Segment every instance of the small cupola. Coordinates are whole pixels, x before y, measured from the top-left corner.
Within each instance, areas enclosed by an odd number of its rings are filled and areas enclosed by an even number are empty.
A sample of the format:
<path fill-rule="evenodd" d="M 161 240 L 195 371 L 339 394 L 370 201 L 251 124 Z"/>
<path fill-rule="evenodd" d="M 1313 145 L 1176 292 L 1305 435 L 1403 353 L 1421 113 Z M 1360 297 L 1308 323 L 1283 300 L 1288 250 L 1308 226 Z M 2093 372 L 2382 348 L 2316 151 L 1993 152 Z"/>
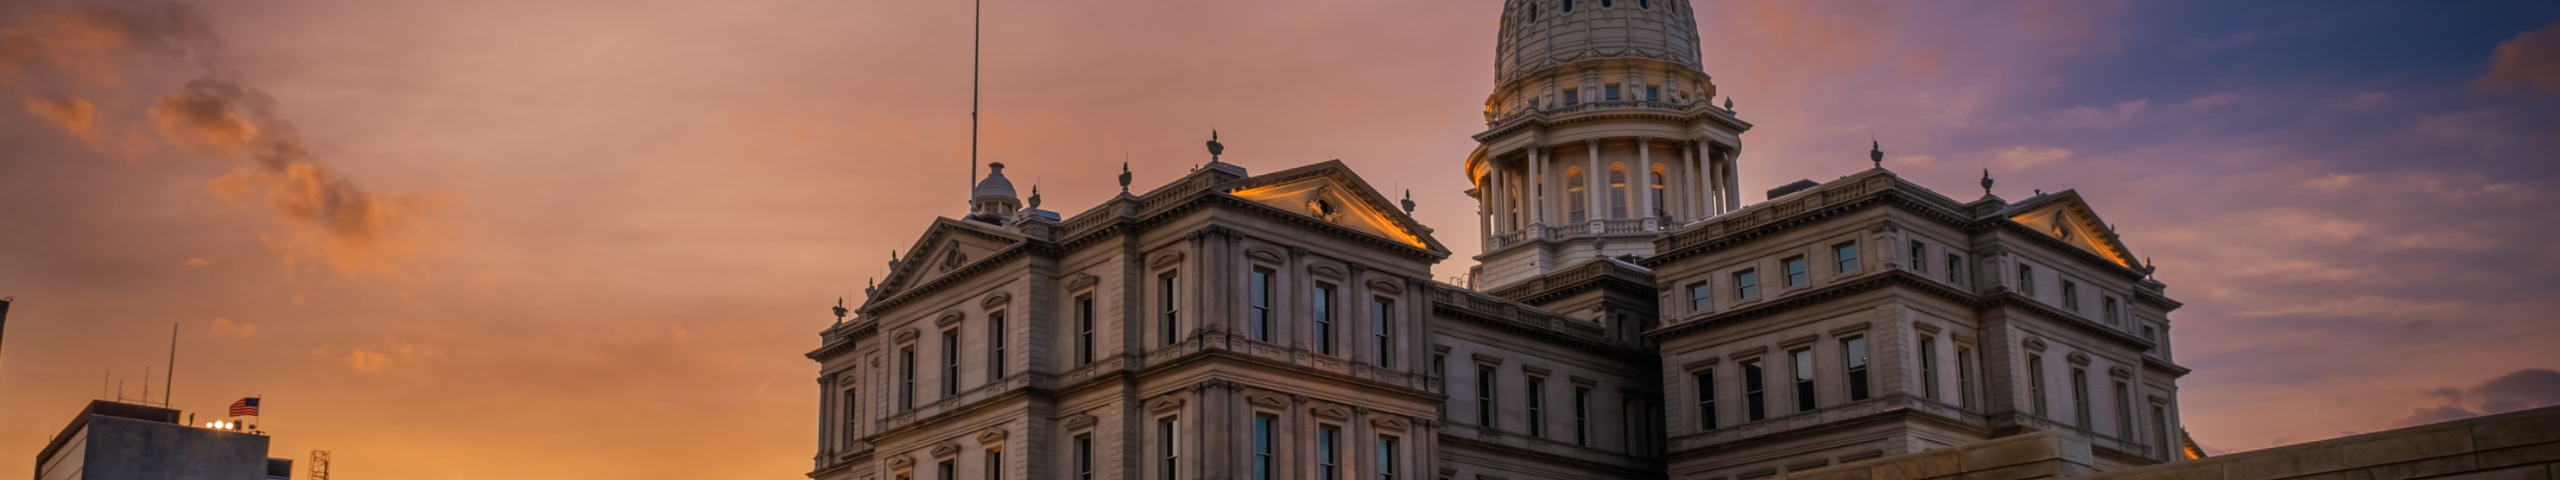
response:
<path fill-rule="evenodd" d="M 973 190 L 971 203 L 972 209 L 969 218 L 989 223 L 1000 224 L 1014 215 L 1021 205 L 1013 185 L 1003 174 L 1004 165 L 1000 163 L 989 163 L 990 172 L 987 177 L 979 181 Z"/>

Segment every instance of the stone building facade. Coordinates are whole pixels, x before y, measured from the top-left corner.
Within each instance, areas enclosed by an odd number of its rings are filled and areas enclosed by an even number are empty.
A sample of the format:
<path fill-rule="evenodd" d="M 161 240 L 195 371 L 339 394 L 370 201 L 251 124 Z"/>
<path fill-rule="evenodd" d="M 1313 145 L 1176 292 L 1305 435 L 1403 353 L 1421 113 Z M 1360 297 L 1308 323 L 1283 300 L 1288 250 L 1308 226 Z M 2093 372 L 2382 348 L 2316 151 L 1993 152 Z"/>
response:
<path fill-rule="evenodd" d="M 1747 129 L 1700 66 L 1694 14 L 1685 0 L 1511 0 L 1504 8 L 1487 129 L 1463 165 L 1479 207 L 1482 254 L 1459 285 L 1430 278 L 1451 251 L 1409 215 L 1415 204 L 1388 198 L 1338 161 L 1258 174 L 1220 158 L 1155 189 L 1121 194 L 1072 216 L 1040 209 L 1038 194 L 1022 201 L 998 164 L 974 189 L 968 215 L 935 220 L 807 355 L 821 367 L 814 479 L 1457 479 L 1658 478 L 1748 480 L 2037 432 L 2084 439 L 2099 470 L 2183 460 L 2167 314 L 2179 306 L 2075 192 L 2041 194 L 2013 203 L 1991 195 L 1959 202 L 1876 167 L 1826 183 L 1799 182 L 1745 205 L 1737 178 L 1741 135 Z"/>

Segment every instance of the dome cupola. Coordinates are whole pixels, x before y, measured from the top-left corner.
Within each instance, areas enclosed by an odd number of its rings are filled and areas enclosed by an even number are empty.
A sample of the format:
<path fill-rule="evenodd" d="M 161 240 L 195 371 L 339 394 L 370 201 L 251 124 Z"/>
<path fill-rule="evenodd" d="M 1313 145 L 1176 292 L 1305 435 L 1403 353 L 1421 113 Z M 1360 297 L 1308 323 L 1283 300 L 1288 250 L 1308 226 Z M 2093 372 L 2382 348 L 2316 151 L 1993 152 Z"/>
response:
<path fill-rule="evenodd" d="M 1004 219 L 1011 218 L 1021 205 L 1014 186 L 1003 174 L 1004 163 L 989 163 L 990 173 L 975 185 L 972 194 L 970 219 L 984 221 L 989 223 L 1002 224 Z"/>

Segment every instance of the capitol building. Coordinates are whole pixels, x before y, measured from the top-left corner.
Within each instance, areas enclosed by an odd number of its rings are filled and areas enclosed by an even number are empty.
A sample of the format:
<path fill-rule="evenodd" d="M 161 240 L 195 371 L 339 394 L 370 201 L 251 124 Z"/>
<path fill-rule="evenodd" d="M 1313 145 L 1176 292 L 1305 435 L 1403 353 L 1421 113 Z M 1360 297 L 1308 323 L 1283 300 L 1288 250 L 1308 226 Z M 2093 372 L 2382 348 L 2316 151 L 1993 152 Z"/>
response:
<path fill-rule="evenodd" d="M 1701 62 L 1696 18 L 1688 0 L 1506 0 L 1478 147 L 1447 166 L 1470 181 L 1481 220 L 1468 239 L 1416 223 L 1403 192 L 1381 192 L 1342 163 L 1241 166 L 1212 139 L 1207 164 L 1163 185 L 1130 185 L 1103 203 L 1052 213 L 1018 192 L 997 163 L 975 187 L 965 215 L 935 219 L 813 352 L 821 394 L 813 480 L 1455 479 L 1764 479 L 1784 476 L 1879 480 L 1901 459 L 1962 458 L 1894 478 L 2018 479 L 2075 475 L 2201 460 L 2182 430 L 2170 313 L 2181 307 L 2088 202 L 2069 189 L 2013 200 L 1992 195 L 1988 172 L 1979 185 L 1920 186 L 1878 166 L 1834 179 L 1744 191 L 1748 123 L 1736 115 Z M 1443 241 L 1481 242 L 1463 281 L 1434 281 L 1432 267 L 1452 258 Z"/>

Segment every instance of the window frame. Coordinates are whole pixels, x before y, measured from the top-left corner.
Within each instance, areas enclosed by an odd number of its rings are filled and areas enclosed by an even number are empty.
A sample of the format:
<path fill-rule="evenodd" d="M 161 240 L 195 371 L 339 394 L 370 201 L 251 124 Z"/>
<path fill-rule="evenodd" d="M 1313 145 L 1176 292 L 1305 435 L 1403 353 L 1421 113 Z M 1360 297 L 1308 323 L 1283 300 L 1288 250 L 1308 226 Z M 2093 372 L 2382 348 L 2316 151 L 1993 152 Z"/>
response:
<path fill-rule="evenodd" d="M 1273 342 L 1274 305 L 1276 274 L 1275 270 L 1265 267 L 1255 266 L 1249 270 L 1248 285 L 1248 313 L 1246 331 L 1249 339 L 1259 342 Z"/>
<path fill-rule="evenodd" d="M 1718 428 L 1713 367 L 1693 371 L 1694 390 L 1698 406 L 1699 425 L 1700 431 L 1710 431 Z"/>
<path fill-rule="evenodd" d="M 1098 345 L 1096 343 L 1096 300 L 1093 294 L 1087 293 L 1077 296 L 1074 300 L 1074 326 L 1077 330 L 1075 336 L 1074 353 L 1077 366 L 1089 365 L 1096 361 Z"/>
<path fill-rule="evenodd" d="M 1335 285 L 1319 282 L 1314 286 L 1311 310 L 1313 343 L 1318 354 L 1336 355 L 1335 340 L 1336 331 L 1335 311 L 1333 304 L 1337 295 Z"/>
<path fill-rule="evenodd" d="M 1760 298 L 1760 287 L 1757 276 L 1756 268 L 1746 268 L 1734 273 L 1733 277 L 1738 301 L 1754 301 Z"/>
<path fill-rule="evenodd" d="M 1861 253 L 1858 247 L 1858 242 L 1851 241 L 1833 245 L 1832 249 L 1834 254 L 1836 273 L 1846 275 L 1861 272 Z"/>
<path fill-rule="evenodd" d="M 1744 391 L 1746 406 L 1746 423 L 1765 420 L 1767 416 L 1766 391 L 1767 372 L 1762 358 L 1752 358 L 1738 362 L 1744 372 Z"/>
<path fill-rule="evenodd" d="M 1847 383 L 1849 401 L 1854 402 L 1871 398 L 1869 375 L 1870 371 L 1869 367 L 1870 361 L 1867 340 L 1863 335 L 1846 337 L 1841 340 L 1844 378 Z"/>
<path fill-rule="evenodd" d="M 1801 288 L 1809 285 L 1810 281 L 1809 266 L 1809 261 L 1803 254 L 1786 257 L 1781 260 L 1782 270 L 1782 278 L 1786 288 Z"/>
<path fill-rule="evenodd" d="M 1812 345 L 1807 345 L 1802 347 L 1788 350 L 1796 412 L 1811 412 L 1819 409 L 1818 377 Z"/>
<path fill-rule="evenodd" d="M 1687 288 L 1690 299 L 1690 306 L 1693 313 L 1704 313 L 1713 311 L 1712 291 L 1713 291 L 1711 282 L 1705 280 L 1689 283 Z"/>

